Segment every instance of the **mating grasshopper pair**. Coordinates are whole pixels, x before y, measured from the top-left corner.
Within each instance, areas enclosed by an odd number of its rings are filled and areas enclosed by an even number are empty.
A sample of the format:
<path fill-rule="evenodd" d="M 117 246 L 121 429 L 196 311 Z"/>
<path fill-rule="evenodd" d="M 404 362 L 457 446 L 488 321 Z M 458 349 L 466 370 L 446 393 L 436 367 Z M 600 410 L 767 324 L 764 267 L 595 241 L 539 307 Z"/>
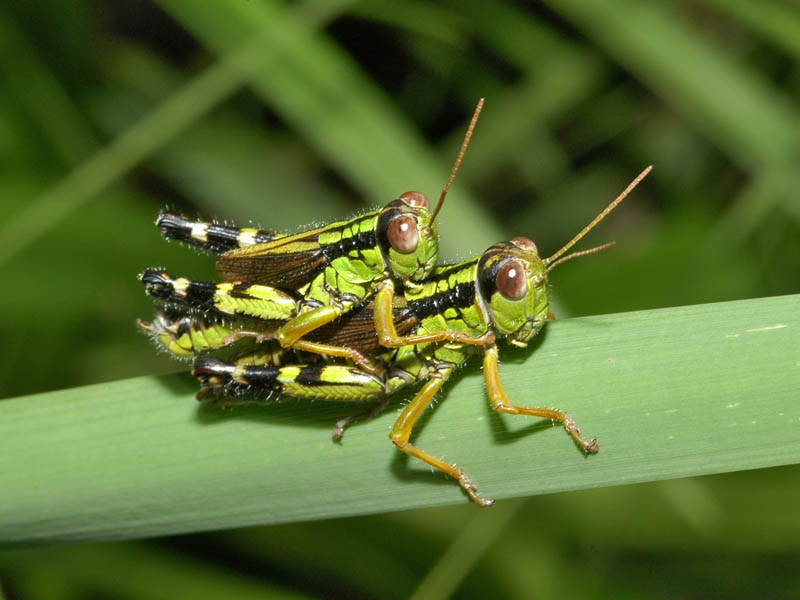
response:
<path fill-rule="evenodd" d="M 194 356 L 193 374 L 202 382 L 200 397 L 228 400 L 244 397 L 268 398 L 275 393 L 314 399 L 374 402 L 365 413 L 340 420 L 333 431 L 337 438 L 352 419 L 374 415 L 384 409 L 391 394 L 412 384 L 424 384 L 402 411 L 389 436 L 399 449 L 454 477 L 472 500 L 486 507 L 494 502 L 482 498 L 465 472 L 409 443 L 415 422 L 454 371 L 476 353 L 483 355 L 483 371 L 491 408 L 500 412 L 529 415 L 560 422 L 586 454 L 598 451 L 596 440 L 584 440 L 576 423 L 562 410 L 515 406 L 505 394 L 499 378 L 496 335 L 506 337 L 513 345 L 525 346 L 550 317 L 546 277 L 554 267 L 567 260 L 605 249 L 612 243 L 564 256 L 569 249 L 605 217 L 651 169 L 644 170 L 623 193 L 567 244 L 549 258 L 541 258 L 533 241 L 520 237 L 494 245 L 479 256 L 457 264 L 437 266 L 438 244 L 434 221 L 458 169 L 484 101 L 479 102 L 458 157 L 434 212 L 423 195 L 410 191 L 380 210 L 289 237 L 261 230 L 224 227 L 163 214 L 157 222 L 163 234 L 218 253 L 217 270 L 227 283 L 207 283 L 172 277 L 160 269 L 150 269 L 139 275 L 149 294 L 165 302 L 152 324 L 139 322 L 160 345 L 177 356 Z"/>

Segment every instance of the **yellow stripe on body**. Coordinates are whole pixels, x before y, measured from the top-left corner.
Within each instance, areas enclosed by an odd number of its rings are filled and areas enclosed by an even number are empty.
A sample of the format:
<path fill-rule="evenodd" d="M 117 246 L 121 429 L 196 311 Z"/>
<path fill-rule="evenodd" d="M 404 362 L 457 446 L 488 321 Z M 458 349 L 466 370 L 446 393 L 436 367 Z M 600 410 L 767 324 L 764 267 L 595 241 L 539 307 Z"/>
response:
<path fill-rule="evenodd" d="M 256 244 L 256 237 L 258 230 L 254 228 L 241 228 L 237 237 L 237 243 L 240 248 L 248 247 Z"/>
<path fill-rule="evenodd" d="M 204 222 L 197 222 L 192 225 L 191 238 L 197 241 L 204 243 L 208 243 L 208 232 L 209 224 Z"/>

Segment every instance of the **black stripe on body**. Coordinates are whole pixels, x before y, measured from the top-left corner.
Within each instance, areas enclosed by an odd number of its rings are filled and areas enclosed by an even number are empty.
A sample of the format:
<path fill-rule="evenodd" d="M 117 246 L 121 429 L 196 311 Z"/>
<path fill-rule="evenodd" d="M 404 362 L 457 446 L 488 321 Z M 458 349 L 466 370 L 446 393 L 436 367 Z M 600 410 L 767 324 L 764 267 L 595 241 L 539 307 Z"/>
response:
<path fill-rule="evenodd" d="M 374 231 L 367 231 L 365 232 L 360 232 L 353 236 L 343 237 L 337 242 L 321 245 L 319 251 L 322 256 L 323 260 L 319 260 L 313 268 L 304 273 L 303 283 L 311 281 L 326 269 L 331 264 L 334 259 L 347 255 L 354 250 L 360 252 L 363 250 L 373 248 L 376 243 L 376 237 Z"/>
<path fill-rule="evenodd" d="M 191 281 L 187 287 L 185 297 L 174 296 L 178 301 L 182 301 L 193 307 L 204 309 L 214 309 L 214 300 L 216 289 L 216 284 L 208 282 L 195 281 Z"/>
<path fill-rule="evenodd" d="M 214 358 L 203 358 L 195 360 L 192 371 L 192 375 L 199 379 L 202 383 L 217 386 L 225 386 L 227 390 L 232 392 L 237 387 L 243 390 L 250 386 L 279 391 L 281 387 L 277 380 L 281 368 L 270 365 L 250 366 L 243 370 L 242 376 L 246 384 L 233 381 L 232 376 L 236 368 L 232 365 Z"/>
<path fill-rule="evenodd" d="M 472 269 L 477 261 L 477 259 L 469 259 L 469 260 L 459 263 L 448 265 L 444 265 L 436 268 L 429 280 L 446 280 L 454 273 L 461 271 L 468 268 Z"/>
<path fill-rule="evenodd" d="M 302 385 L 309 387 L 312 387 L 324 385 L 326 386 L 335 385 L 335 383 L 327 382 L 322 381 L 321 377 L 322 375 L 322 371 L 325 367 L 322 365 L 317 366 L 306 366 L 301 369 L 300 372 L 296 378 L 296 383 Z"/>
<path fill-rule="evenodd" d="M 204 244 L 196 241 L 194 242 L 213 251 L 219 253 L 240 247 L 239 242 L 240 229 L 236 228 L 223 226 L 215 224 L 211 224 L 208 228 L 207 233 L 208 242 Z M 269 242 L 277 238 L 274 234 L 265 230 L 258 230 L 254 235 L 254 242 L 257 244 Z"/>
<path fill-rule="evenodd" d="M 419 300 L 410 301 L 408 307 L 419 321 L 430 316 L 443 313 L 447 308 L 464 309 L 469 307 L 474 303 L 475 297 L 475 287 L 473 282 L 458 284 L 444 292 L 438 293 Z"/>
<path fill-rule="evenodd" d="M 265 365 L 253 366 L 248 367 L 244 370 L 243 377 L 246 381 L 248 385 L 279 391 L 282 389 L 282 385 L 276 381 L 280 371 L 280 367 Z"/>
<path fill-rule="evenodd" d="M 185 296 L 178 295 L 175 289 L 174 280 L 168 273 L 155 269 L 150 269 L 145 271 L 140 275 L 140 279 L 145 286 L 147 295 L 169 302 L 192 306 L 198 308 L 213 308 L 213 299 L 216 285 L 212 283 L 191 281 L 187 287 Z"/>
<path fill-rule="evenodd" d="M 251 284 L 243 283 L 235 283 L 232 287 L 228 294 L 231 298 L 253 299 L 253 296 L 249 293 L 249 289 L 251 286 Z"/>
<path fill-rule="evenodd" d="M 343 237 L 338 242 L 322 245 L 321 250 L 328 264 L 337 258 L 348 255 L 351 251 L 360 251 L 373 248 L 376 243 L 376 236 L 374 231 L 362 231 L 353 236 Z"/>
<path fill-rule="evenodd" d="M 198 240 L 192 237 L 193 228 L 200 221 L 195 221 L 182 216 L 162 211 L 155 222 L 164 237 L 182 242 L 217 253 L 221 253 L 239 247 L 239 241 L 240 229 L 238 228 L 209 223 L 206 232 L 207 241 Z M 255 243 L 265 243 L 275 239 L 275 234 L 265 230 L 258 230 L 254 235 Z"/>

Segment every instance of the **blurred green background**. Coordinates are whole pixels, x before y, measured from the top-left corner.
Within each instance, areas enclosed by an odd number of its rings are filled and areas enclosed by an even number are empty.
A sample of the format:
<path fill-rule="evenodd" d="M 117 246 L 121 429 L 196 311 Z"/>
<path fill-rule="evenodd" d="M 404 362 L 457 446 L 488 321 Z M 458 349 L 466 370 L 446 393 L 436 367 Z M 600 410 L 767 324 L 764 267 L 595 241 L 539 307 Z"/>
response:
<path fill-rule="evenodd" d="M 800 268 L 800 105 L 800 3 L 789 0 L 624 1 L 552 0 L 541 2 L 283 2 L 268 0 L 114 0 L 68 3 L 41 0 L 0 6 L 0 271 L 3 275 L 0 398 L 177 369 L 133 327 L 152 308 L 134 274 L 150 265 L 199 278 L 213 276 L 211 260 L 161 240 L 152 220 L 163 205 L 194 215 L 291 231 L 384 203 L 411 188 L 435 197 L 446 178 L 477 98 L 486 97 L 484 113 L 440 221 L 444 259 L 465 258 L 514 235 L 531 236 L 546 255 L 562 245 L 649 163 L 656 168 L 632 196 L 582 247 L 617 240 L 614 250 L 561 267 L 552 277 L 559 318 L 796 293 Z M 257 597 L 409 597 L 560 597 L 703 598 L 796 597 L 800 590 L 800 519 L 795 508 L 800 478 L 792 467 L 507 502 L 489 512 L 467 506 L 150 541 L 53 548 L 0 555 L 0 584 L 10 598 Z"/>

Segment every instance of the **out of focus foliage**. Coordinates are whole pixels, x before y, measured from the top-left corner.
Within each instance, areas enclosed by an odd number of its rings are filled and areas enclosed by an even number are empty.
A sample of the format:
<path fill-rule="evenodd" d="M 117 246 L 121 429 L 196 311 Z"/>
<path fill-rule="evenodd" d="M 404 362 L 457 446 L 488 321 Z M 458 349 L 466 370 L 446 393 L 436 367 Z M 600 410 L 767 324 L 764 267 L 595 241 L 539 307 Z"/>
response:
<path fill-rule="evenodd" d="M 161 240 L 152 222 L 160 207 L 288 231 L 384 203 L 410 188 L 437 195 L 478 97 L 487 105 L 441 220 L 445 259 L 469 257 L 497 240 L 526 234 L 545 252 L 555 250 L 650 163 L 655 171 L 588 243 L 619 242 L 614 250 L 564 266 L 552 277 L 560 317 L 729 300 L 798 292 L 800 267 L 800 11 L 796 2 L 591 0 L 394 2 L 280 2 L 276 0 L 101 0 L 82 2 L 6 2 L 0 9 L 0 271 L 3 275 L 0 398 L 176 368 L 135 331 L 134 320 L 151 309 L 134 275 L 145 266 L 160 264 L 192 277 L 212 276 L 211 260 Z M 766 472 L 528 501 L 507 518 L 477 516 L 472 507 L 281 528 L 170 542 L 171 556 L 151 548 L 85 546 L 76 554 L 62 548 L 1 561 L 0 580 L 21 597 L 170 597 L 165 582 L 193 570 L 240 598 L 296 588 L 307 595 L 406 597 L 452 543 L 425 590 L 471 597 L 585 594 L 618 597 L 747 597 L 754 591 L 776 598 L 798 582 L 798 518 L 790 507 L 800 483 L 792 468 Z M 138 566 L 154 587 L 120 586 L 89 575 L 102 556 L 110 573 Z M 224 567 L 251 578 L 246 591 L 223 572 Z M 452 542 L 477 527 L 474 539 Z M 590 520 L 596 508 L 604 522 Z"/>

